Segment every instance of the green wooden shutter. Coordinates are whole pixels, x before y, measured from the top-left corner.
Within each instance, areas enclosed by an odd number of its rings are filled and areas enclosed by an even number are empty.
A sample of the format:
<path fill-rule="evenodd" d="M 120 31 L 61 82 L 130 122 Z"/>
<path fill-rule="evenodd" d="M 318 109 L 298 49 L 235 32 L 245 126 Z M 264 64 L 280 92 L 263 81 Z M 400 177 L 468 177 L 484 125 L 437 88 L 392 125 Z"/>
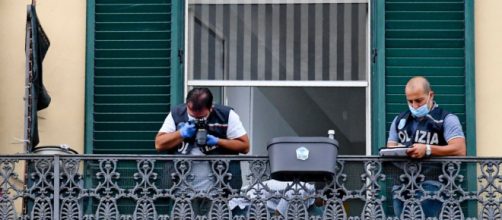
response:
<path fill-rule="evenodd" d="M 385 118 L 385 131 L 382 130 L 382 123 L 373 123 L 373 145 L 385 144 L 381 137 L 388 136 L 388 130 L 393 119 L 398 113 L 408 109 L 404 93 L 404 87 L 408 79 L 413 76 L 422 75 L 428 78 L 436 94 L 435 99 L 440 106 L 447 110 L 456 114 L 459 118 L 467 138 L 467 155 L 475 155 L 475 127 L 474 88 L 473 11 L 473 0 L 443 0 L 439 1 L 421 0 L 384 0 L 374 4 L 376 20 L 372 22 L 374 33 L 372 42 L 377 52 L 374 60 L 372 86 L 377 89 L 384 88 L 385 92 L 377 91 L 373 94 L 384 96 L 384 106 L 377 102 L 383 98 L 376 96 L 372 97 L 377 100 L 372 102 L 374 122 L 381 122 L 379 118 Z M 466 202 L 462 204 L 465 213 L 476 213 L 476 203 Z M 470 190 L 476 190 L 476 178 L 469 178 L 463 182 Z M 476 166 L 463 166 L 461 172 L 465 175 L 476 172 Z M 385 190 L 389 199 L 391 185 L 389 180 Z M 393 209 L 389 202 L 386 207 L 387 212 Z M 373 147 L 373 153 L 377 153 L 377 148 Z M 384 27 L 379 26 L 384 23 Z"/>
<path fill-rule="evenodd" d="M 86 153 L 105 154 L 155 154 L 154 139 L 172 105 L 181 102 L 183 77 L 178 55 L 178 50 L 182 47 L 183 31 L 183 2 L 167 0 L 88 0 L 87 15 L 86 114 Z M 132 188 L 137 182 L 133 177 L 137 169 L 135 161 L 119 161 L 117 171 L 122 175 L 117 184 L 125 188 Z M 85 165 L 88 173 L 86 183 L 90 187 L 95 187 L 98 181 L 96 180 L 97 164 L 92 161 Z M 132 214 L 135 208 L 136 202 L 128 198 L 118 200 L 118 207 L 121 214 Z M 165 164 L 159 161 L 156 165 L 156 173 L 161 174 L 155 184 L 164 186 L 167 177 L 162 170 Z M 170 208 L 168 202 L 159 199 L 157 214 L 166 214 Z M 85 213 L 94 213 L 97 203 L 90 202 L 91 208 Z"/>
<path fill-rule="evenodd" d="M 92 12 L 87 12 L 92 18 L 88 19 L 88 31 L 93 31 L 93 35 L 88 36 L 88 58 L 88 80 L 88 92 L 87 111 L 87 120 L 93 121 L 87 123 L 86 145 L 87 153 L 132 153 L 137 154 L 154 153 L 154 138 L 170 108 L 171 94 L 171 79 L 173 74 L 180 74 L 175 77 L 178 84 L 181 73 L 177 55 L 182 29 L 177 26 L 182 19 L 178 0 L 174 4 L 169 0 L 96 0 L 89 2 Z M 174 88 L 182 88 L 179 84 Z M 177 33 L 171 33 L 173 28 Z"/>
<path fill-rule="evenodd" d="M 407 109 L 407 105 L 404 93 L 404 86 L 409 78 L 416 75 L 422 75 L 428 78 L 436 94 L 435 99 L 439 105 L 449 111 L 454 113 L 458 116 L 465 130 L 466 116 L 465 94 L 466 96 L 465 40 L 464 1 L 452 0 L 433 1 L 419 0 L 386 0 L 385 5 L 385 107 L 386 129 L 390 127 L 391 122 L 398 113 Z"/>

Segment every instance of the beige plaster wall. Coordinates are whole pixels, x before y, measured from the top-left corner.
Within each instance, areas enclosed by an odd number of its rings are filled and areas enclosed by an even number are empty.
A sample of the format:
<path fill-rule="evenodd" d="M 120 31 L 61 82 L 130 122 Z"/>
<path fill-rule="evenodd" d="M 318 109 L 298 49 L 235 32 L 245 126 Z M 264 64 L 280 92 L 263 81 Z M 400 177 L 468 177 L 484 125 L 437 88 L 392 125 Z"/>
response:
<path fill-rule="evenodd" d="M 44 83 L 52 98 L 52 102 L 48 108 L 39 112 L 39 125 L 40 145 L 68 144 L 81 153 L 83 152 L 85 71 L 86 0 L 38 0 L 37 5 L 37 12 L 41 23 L 50 40 L 51 45 L 43 63 L 44 75 Z M 0 154 L 10 154 L 23 151 L 23 145 L 14 143 L 23 138 L 24 93 L 25 75 L 25 56 L 24 52 L 25 42 L 26 5 L 32 1 L 20 0 L 0 0 L 0 116 Z"/>
<path fill-rule="evenodd" d="M 477 154 L 480 156 L 502 156 L 502 138 L 499 137 L 502 123 L 502 39 L 502 0 L 475 0 L 475 42 L 476 104 L 476 122 Z"/>

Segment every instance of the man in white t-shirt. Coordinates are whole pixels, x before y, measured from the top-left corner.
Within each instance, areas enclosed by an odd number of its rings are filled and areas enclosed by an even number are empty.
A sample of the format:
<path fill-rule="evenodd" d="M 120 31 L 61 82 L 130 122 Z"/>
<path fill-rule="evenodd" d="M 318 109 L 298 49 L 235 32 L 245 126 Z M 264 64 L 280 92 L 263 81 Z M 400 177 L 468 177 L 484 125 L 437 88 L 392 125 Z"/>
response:
<path fill-rule="evenodd" d="M 157 151 L 183 155 L 237 155 L 240 153 L 246 154 L 249 150 L 249 138 L 241 122 L 239 117 L 233 109 L 229 107 L 220 105 L 213 105 L 213 97 L 209 89 L 205 88 L 196 88 L 189 91 L 186 100 L 186 104 L 179 105 L 172 108 L 170 112 L 155 139 L 155 146 Z M 215 176 L 208 161 L 193 161 L 191 164 L 191 172 L 194 177 L 187 180 L 189 187 L 199 192 L 208 192 L 213 186 L 215 182 Z M 229 173 L 232 174 L 230 178 L 224 178 L 233 189 L 240 189 L 242 182 L 239 161 L 231 161 L 229 165 Z M 197 132 L 202 125 L 207 133 L 205 137 L 200 137 L 201 133 Z"/>

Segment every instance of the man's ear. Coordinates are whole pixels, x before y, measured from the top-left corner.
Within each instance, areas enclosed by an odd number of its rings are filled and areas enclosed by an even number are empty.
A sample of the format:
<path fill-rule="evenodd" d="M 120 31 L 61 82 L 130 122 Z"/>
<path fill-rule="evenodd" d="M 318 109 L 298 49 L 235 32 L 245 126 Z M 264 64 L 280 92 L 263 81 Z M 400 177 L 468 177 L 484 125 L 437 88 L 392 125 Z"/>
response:
<path fill-rule="evenodd" d="M 191 109 L 193 105 L 191 102 L 187 102 L 186 105 L 187 107 Z"/>
<path fill-rule="evenodd" d="M 188 116 L 189 114 L 190 116 L 193 115 L 192 112 L 191 108 L 192 110 L 192 103 L 186 103 L 187 109 Z"/>

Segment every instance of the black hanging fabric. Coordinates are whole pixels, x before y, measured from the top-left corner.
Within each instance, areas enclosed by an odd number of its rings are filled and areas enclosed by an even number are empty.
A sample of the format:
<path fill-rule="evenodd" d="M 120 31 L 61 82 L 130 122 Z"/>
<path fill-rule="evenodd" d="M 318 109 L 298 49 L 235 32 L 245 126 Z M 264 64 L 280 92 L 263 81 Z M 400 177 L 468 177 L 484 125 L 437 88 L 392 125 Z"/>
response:
<path fill-rule="evenodd" d="M 47 108 L 51 102 L 51 98 L 43 84 L 43 78 L 42 63 L 50 45 L 49 40 L 39 22 L 34 5 L 30 5 L 28 8 L 27 27 L 28 25 L 27 31 L 31 30 L 31 42 L 26 40 L 27 44 L 31 43 L 31 63 L 28 65 L 31 66 L 31 76 L 29 76 L 31 86 L 29 87 L 31 91 L 27 101 L 32 106 L 29 109 L 28 116 L 31 122 L 28 125 L 29 132 L 28 139 L 29 150 L 39 144 L 37 115 L 37 111 Z M 25 48 L 30 48 L 30 44 L 26 46 Z M 27 54 L 30 50 L 28 49 Z"/>

